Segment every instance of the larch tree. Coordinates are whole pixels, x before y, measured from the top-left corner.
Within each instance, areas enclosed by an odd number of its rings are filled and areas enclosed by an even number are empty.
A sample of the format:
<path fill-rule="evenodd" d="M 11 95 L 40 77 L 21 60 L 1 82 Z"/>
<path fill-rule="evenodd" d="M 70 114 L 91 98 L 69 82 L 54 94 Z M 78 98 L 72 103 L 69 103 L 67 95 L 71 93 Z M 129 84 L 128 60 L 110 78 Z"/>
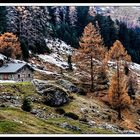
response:
<path fill-rule="evenodd" d="M 125 108 L 126 107 L 128 107 L 131 102 L 130 101 L 130 97 L 128 95 L 128 90 L 129 86 L 127 78 L 126 71 L 124 71 L 124 67 L 126 64 L 126 62 L 130 62 L 131 61 L 131 57 L 127 52 L 119 40 L 116 40 L 116 41 L 113 45 L 108 52 L 106 56 L 106 59 L 109 60 L 116 61 L 117 65 L 116 63 L 117 68 L 116 72 L 112 78 L 109 89 L 109 91 L 108 95 L 110 100 L 110 105 L 111 103 L 112 107 L 118 111 L 118 118 L 119 120 L 122 119 L 121 112 L 121 110 Z M 123 66 L 123 69 L 120 69 L 121 66 Z"/>
<path fill-rule="evenodd" d="M 127 52 L 120 41 L 118 40 L 116 40 L 113 45 L 108 52 L 106 56 L 107 59 L 110 60 L 116 60 L 114 61 L 119 60 L 117 61 L 123 60 L 129 62 L 131 62 L 131 58 L 130 54 L 129 56 Z"/>
<path fill-rule="evenodd" d="M 113 109 L 117 110 L 118 114 L 117 118 L 119 119 L 117 120 L 121 120 L 122 118 L 122 110 L 128 107 L 129 107 L 130 103 L 131 103 L 130 98 L 128 95 L 128 89 L 127 78 L 126 78 L 124 73 L 123 72 L 119 72 L 119 78 L 117 73 L 116 72 L 113 76 L 110 84 L 108 95 L 109 99 L 109 101 Z"/>
<path fill-rule="evenodd" d="M 105 57 L 106 57 L 106 61 L 111 60 L 112 61 L 116 61 L 117 65 L 117 74 L 118 76 L 116 77 L 119 77 L 120 69 L 121 66 L 126 67 L 124 66 L 128 63 L 126 62 L 131 62 L 131 58 L 130 54 L 129 56 L 127 52 L 119 40 L 116 40 L 115 42 L 108 52 Z M 123 69 L 124 71 L 124 68 Z"/>
<path fill-rule="evenodd" d="M 17 36 L 12 33 L 7 32 L 3 34 L 0 36 L 0 53 L 1 53 L 6 56 L 7 56 L 7 60 L 9 57 L 14 58 L 19 58 L 17 59 L 21 58 L 22 54 L 19 41 Z"/>
<path fill-rule="evenodd" d="M 94 89 L 94 84 L 95 76 L 97 75 L 98 71 L 98 66 L 99 62 L 101 65 L 104 58 L 105 53 L 105 49 L 103 44 L 103 40 L 101 36 L 99 31 L 98 24 L 96 24 L 96 28 L 92 23 L 89 23 L 84 29 L 84 31 L 81 38 L 80 39 L 80 43 L 79 41 L 80 46 L 79 51 L 77 55 L 76 60 L 78 64 L 80 69 L 85 69 L 83 70 L 90 74 L 91 88 L 90 88 L 92 92 Z"/>

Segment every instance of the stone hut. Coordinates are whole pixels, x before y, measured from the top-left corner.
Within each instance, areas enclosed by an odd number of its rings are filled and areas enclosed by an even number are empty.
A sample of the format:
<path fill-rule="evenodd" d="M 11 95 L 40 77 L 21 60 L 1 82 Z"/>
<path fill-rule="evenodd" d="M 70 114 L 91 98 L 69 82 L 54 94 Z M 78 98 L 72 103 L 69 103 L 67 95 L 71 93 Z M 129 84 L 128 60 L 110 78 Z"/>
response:
<path fill-rule="evenodd" d="M 33 78 L 33 71 L 34 71 L 27 63 L 19 62 L 16 63 L 11 62 L 3 64 L 0 68 L 0 80 L 10 80 L 19 82 L 22 81 L 31 81 Z"/>

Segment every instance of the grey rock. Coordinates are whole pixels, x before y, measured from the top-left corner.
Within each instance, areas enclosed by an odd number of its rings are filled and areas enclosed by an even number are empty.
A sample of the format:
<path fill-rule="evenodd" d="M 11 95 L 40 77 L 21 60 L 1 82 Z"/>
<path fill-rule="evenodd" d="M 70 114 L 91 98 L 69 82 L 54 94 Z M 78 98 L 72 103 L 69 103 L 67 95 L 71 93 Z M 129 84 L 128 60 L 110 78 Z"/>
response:
<path fill-rule="evenodd" d="M 88 121 L 87 125 L 88 124 L 90 126 L 96 126 L 96 122 L 94 121 Z"/>
<path fill-rule="evenodd" d="M 75 131 L 81 131 L 81 129 L 79 127 L 71 125 L 66 122 L 65 122 L 61 124 L 60 123 L 60 127 L 68 129 Z"/>
<path fill-rule="evenodd" d="M 112 131 L 117 132 L 119 131 L 119 127 L 111 124 L 105 123 L 104 124 L 100 124 L 99 127 L 104 129 Z"/>
<path fill-rule="evenodd" d="M 79 87 L 78 87 L 69 81 L 62 79 L 61 79 L 56 82 L 56 83 L 60 85 L 66 89 L 71 92 L 81 94 L 79 95 L 84 95 L 87 93 L 83 90 L 85 89 L 83 89 Z"/>
<path fill-rule="evenodd" d="M 53 87 L 53 86 L 49 88 L 44 91 L 43 93 L 45 96 L 44 97 L 44 101 L 47 105 L 52 106 L 61 106 L 67 103 L 68 103 L 69 100 L 68 95 L 66 92 L 61 89 L 57 87 Z"/>
<path fill-rule="evenodd" d="M 121 133 L 126 134 L 138 134 L 138 133 L 132 130 L 125 130 Z"/>
<path fill-rule="evenodd" d="M 39 94 L 41 94 L 43 97 L 43 101 L 41 101 L 50 106 L 61 106 L 67 103 L 68 103 L 69 100 L 67 90 L 64 89 L 56 84 L 47 82 L 48 81 L 39 80 L 35 80 L 34 78 L 33 83 L 35 86 Z"/>

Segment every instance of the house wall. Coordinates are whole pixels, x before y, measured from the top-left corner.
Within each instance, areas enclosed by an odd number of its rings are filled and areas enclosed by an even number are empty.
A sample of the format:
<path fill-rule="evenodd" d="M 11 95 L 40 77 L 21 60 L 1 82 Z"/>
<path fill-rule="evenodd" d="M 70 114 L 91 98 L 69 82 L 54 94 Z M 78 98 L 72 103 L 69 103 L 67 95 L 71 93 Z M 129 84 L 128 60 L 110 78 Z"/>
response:
<path fill-rule="evenodd" d="M 0 80 L 7 80 L 22 81 L 31 81 L 33 78 L 33 73 L 29 68 L 25 66 L 26 67 L 24 67 L 16 73 L 14 74 L 0 74 Z"/>
<path fill-rule="evenodd" d="M 16 81 L 31 81 L 33 78 L 33 72 L 27 67 L 23 67 L 22 69 L 15 74 L 13 74 L 13 80 Z"/>

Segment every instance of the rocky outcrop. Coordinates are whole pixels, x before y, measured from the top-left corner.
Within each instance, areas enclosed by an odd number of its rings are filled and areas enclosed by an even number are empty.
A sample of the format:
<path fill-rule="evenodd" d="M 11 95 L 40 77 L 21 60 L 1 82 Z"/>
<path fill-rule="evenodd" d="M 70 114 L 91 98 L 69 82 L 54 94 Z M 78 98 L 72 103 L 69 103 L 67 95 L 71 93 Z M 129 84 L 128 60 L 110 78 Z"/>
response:
<path fill-rule="evenodd" d="M 56 82 L 56 83 L 60 85 L 66 89 L 70 92 L 76 93 L 82 95 L 86 95 L 86 93 L 83 88 L 78 87 L 69 81 L 62 79 L 61 79 Z"/>
<path fill-rule="evenodd" d="M 65 91 L 60 88 L 52 86 L 50 87 L 45 90 L 44 90 L 43 94 L 46 95 L 44 97 L 44 101 L 47 105 L 54 106 L 61 106 L 65 104 L 69 101 L 68 96 L 68 95 Z"/>
<path fill-rule="evenodd" d="M 55 81 L 51 81 L 39 80 L 35 79 L 34 78 L 33 83 L 35 86 L 38 93 L 42 95 L 44 99 L 44 103 L 51 106 L 61 106 L 67 103 L 68 103 L 69 99 L 69 94 L 72 93 L 76 93 L 81 95 L 85 95 L 87 93 L 81 88 L 76 86 L 72 83 L 66 80 L 62 79 Z"/>
<path fill-rule="evenodd" d="M 8 92 L 2 92 L 0 95 L 0 105 L 3 106 L 4 105 L 5 106 L 9 106 L 20 107 L 22 103 L 21 102 L 21 98 L 20 100 L 19 96 L 15 96 Z"/>
<path fill-rule="evenodd" d="M 43 96 L 44 103 L 50 106 L 61 106 L 67 103 L 68 103 L 69 99 L 68 93 L 67 90 L 66 90 L 62 87 L 54 83 L 50 83 L 46 81 L 37 80 L 33 80 L 33 84 L 35 85 L 38 92 L 40 94 Z"/>
<path fill-rule="evenodd" d="M 59 126 L 63 128 L 68 129 L 74 131 L 80 131 L 82 130 L 78 127 L 73 125 L 71 125 L 66 122 L 63 123 L 59 125 Z"/>

